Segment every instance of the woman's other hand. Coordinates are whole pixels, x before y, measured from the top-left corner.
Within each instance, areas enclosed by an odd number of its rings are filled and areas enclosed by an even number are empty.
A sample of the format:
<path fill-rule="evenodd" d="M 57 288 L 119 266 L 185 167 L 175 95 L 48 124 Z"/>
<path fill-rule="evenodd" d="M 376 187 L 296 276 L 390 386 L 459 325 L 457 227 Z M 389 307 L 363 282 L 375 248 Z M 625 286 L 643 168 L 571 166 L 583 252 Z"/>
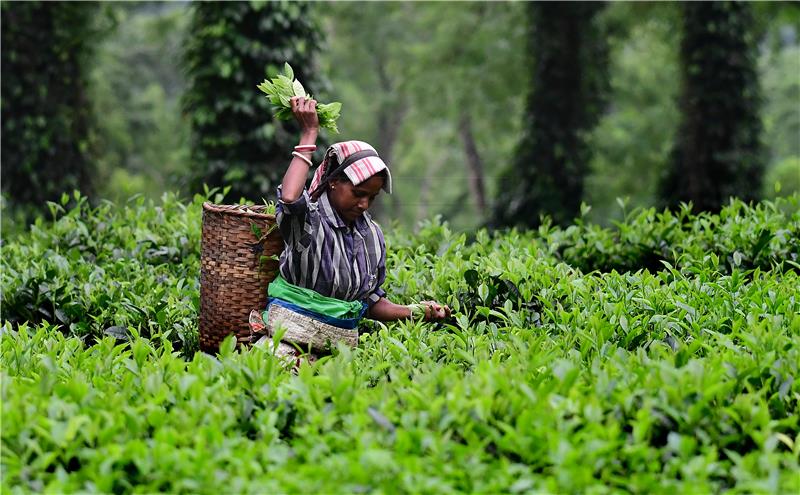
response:
<path fill-rule="evenodd" d="M 425 321 L 434 321 L 443 319 L 451 317 L 451 309 L 446 305 L 442 305 L 437 302 L 433 301 L 424 301 L 420 303 L 425 307 Z"/>
<path fill-rule="evenodd" d="M 368 317 L 380 321 L 394 321 L 409 318 L 415 321 L 436 321 L 450 317 L 451 311 L 449 307 L 438 303 L 434 301 L 426 301 L 405 306 L 393 303 L 384 297 L 382 297 L 369 308 Z"/>
<path fill-rule="evenodd" d="M 315 138 L 319 131 L 319 121 L 316 109 L 316 100 L 305 98 L 307 97 L 293 97 L 290 99 L 291 109 L 301 128 L 302 135 L 313 135 Z"/>

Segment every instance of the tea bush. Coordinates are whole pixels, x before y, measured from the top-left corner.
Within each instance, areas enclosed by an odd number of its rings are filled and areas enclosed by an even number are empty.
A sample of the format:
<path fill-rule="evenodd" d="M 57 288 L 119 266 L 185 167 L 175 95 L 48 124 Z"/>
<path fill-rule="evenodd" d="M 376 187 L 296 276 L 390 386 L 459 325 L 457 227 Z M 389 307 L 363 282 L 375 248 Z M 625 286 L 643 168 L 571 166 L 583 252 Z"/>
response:
<path fill-rule="evenodd" d="M 63 195 L 60 204 L 50 203 L 51 220 L 37 219 L 28 233 L 3 246 L 2 273 L 2 297 L 3 319 L 12 322 L 47 322 L 60 325 L 71 334 L 92 341 L 105 333 L 120 335 L 135 327 L 144 337 L 158 332 L 169 336 L 175 344 L 191 353 L 196 349 L 199 300 L 199 251 L 202 202 L 216 191 L 209 191 L 206 197 L 198 196 L 188 206 L 173 195 L 165 195 L 159 205 L 137 196 L 121 207 L 107 201 L 96 207 L 90 207 L 86 198 L 76 193 L 73 197 Z"/>
<path fill-rule="evenodd" d="M 684 204 L 678 212 L 657 212 L 654 208 L 634 210 L 612 229 L 605 229 L 578 221 L 577 225 L 563 229 L 541 228 L 539 234 L 556 256 L 583 270 L 624 271 L 646 268 L 654 270 L 662 269 L 661 262 L 666 261 L 674 265 L 701 268 L 707 255 L 719 257 L 720 269 L 726 272 L 736 269 L 800 269 L 800 195 L 796 195 L 750 206 L 735 199 L 718 214 L 700 213 L 693 216 L 690 205 Z"/>
<path fill-rule="evenodd" d="M 367 325 L 358 349 L 343 348 L 292 375 L 265 348 L 237 351 L 229 338 L 216 358 L 196 351 L 200 196 L 187 205 L 168 195 L 158 206 L 139 199 L 121 207 L 105 204 L 92 208 L 78 195 L 69 209 L 53 205 L 53 220 L 38 222 L 30 232 L 3 247 L 2 430 L 3 492 L 327 492 L 546 492 L 550 493 L 685 492 L 797 493 L 800 488 L 800 383 L 800 319 L 797 197 L 749 206 L 735 201 L 718 215 L 638 211 L 611 230 L 580 223 L 563 230 L 545 226 L 535 232 L 457 234 L 437 220 L 425 223 L 417 234 L 388 232 L 388 292 L 399 303 L 431 297 L 448 302 L 455 310 L 451 320 L 435 325 L 412 321 Z"/>

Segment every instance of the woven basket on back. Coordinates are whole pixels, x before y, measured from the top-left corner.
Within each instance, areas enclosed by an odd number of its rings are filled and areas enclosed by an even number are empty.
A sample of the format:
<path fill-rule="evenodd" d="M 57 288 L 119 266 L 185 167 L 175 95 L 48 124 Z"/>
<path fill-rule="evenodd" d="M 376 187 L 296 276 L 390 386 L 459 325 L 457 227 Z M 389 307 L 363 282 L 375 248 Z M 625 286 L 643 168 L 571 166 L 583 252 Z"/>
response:
<path fill-rule="evenodd" d="M 227 335 L 235 334 L 239 343 L 250 342 L 250 332 L 248 317 L 251 310 L 266 307 L 267 287 L 277 274 L 278 262 L 269 258 L 282 252 L 283 242 L 275 223 L 275 215 L 265 214 L 266 206 L 218 205 L 205 202 L 203 207 L 201 254 L 199 340 L 201 350 L 212 353 L 218 351 L 220 344 Z M 260 240 L 253 230 L 262 232 Z"/>

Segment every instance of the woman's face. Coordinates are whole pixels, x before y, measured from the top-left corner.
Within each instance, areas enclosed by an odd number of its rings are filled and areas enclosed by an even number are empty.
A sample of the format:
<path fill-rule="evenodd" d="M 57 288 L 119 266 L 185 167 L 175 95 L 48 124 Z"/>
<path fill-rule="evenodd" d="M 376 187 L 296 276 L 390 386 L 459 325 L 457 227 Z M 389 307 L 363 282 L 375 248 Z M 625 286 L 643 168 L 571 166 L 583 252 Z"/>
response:
<path fill-rule="evenodd" d="M 330 188 L 328 194 L 330 202 L 333 207 L 346 223 L 352 223 L 368 209 L 383 187 L 384 182 L 384 178 L 380 176 L 373 176 L 365 181 L 355 186 L 348 180 L 334 181 L 330 182 Z"/>

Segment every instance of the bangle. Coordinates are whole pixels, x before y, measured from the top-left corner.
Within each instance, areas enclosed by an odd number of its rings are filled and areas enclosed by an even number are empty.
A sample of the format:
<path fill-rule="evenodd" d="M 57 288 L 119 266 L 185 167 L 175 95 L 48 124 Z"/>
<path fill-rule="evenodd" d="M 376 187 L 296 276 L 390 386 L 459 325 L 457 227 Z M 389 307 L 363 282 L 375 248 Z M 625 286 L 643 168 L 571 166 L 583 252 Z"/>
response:
<path fill-rule="evenodd" d="M 312 167 L 313 165 L 312 161 L 307 157 L 296 151 L 292 151 L 292 155 L 300 159 L 305 162 L 306 162 L 309 167 Z"/>
<path fill-rule="evenodd" d="M 298 145 L 294 147 L 294 150 L 300 152 L 311 152 L 313 153 L 316 149 L 316 145 Z"/>

